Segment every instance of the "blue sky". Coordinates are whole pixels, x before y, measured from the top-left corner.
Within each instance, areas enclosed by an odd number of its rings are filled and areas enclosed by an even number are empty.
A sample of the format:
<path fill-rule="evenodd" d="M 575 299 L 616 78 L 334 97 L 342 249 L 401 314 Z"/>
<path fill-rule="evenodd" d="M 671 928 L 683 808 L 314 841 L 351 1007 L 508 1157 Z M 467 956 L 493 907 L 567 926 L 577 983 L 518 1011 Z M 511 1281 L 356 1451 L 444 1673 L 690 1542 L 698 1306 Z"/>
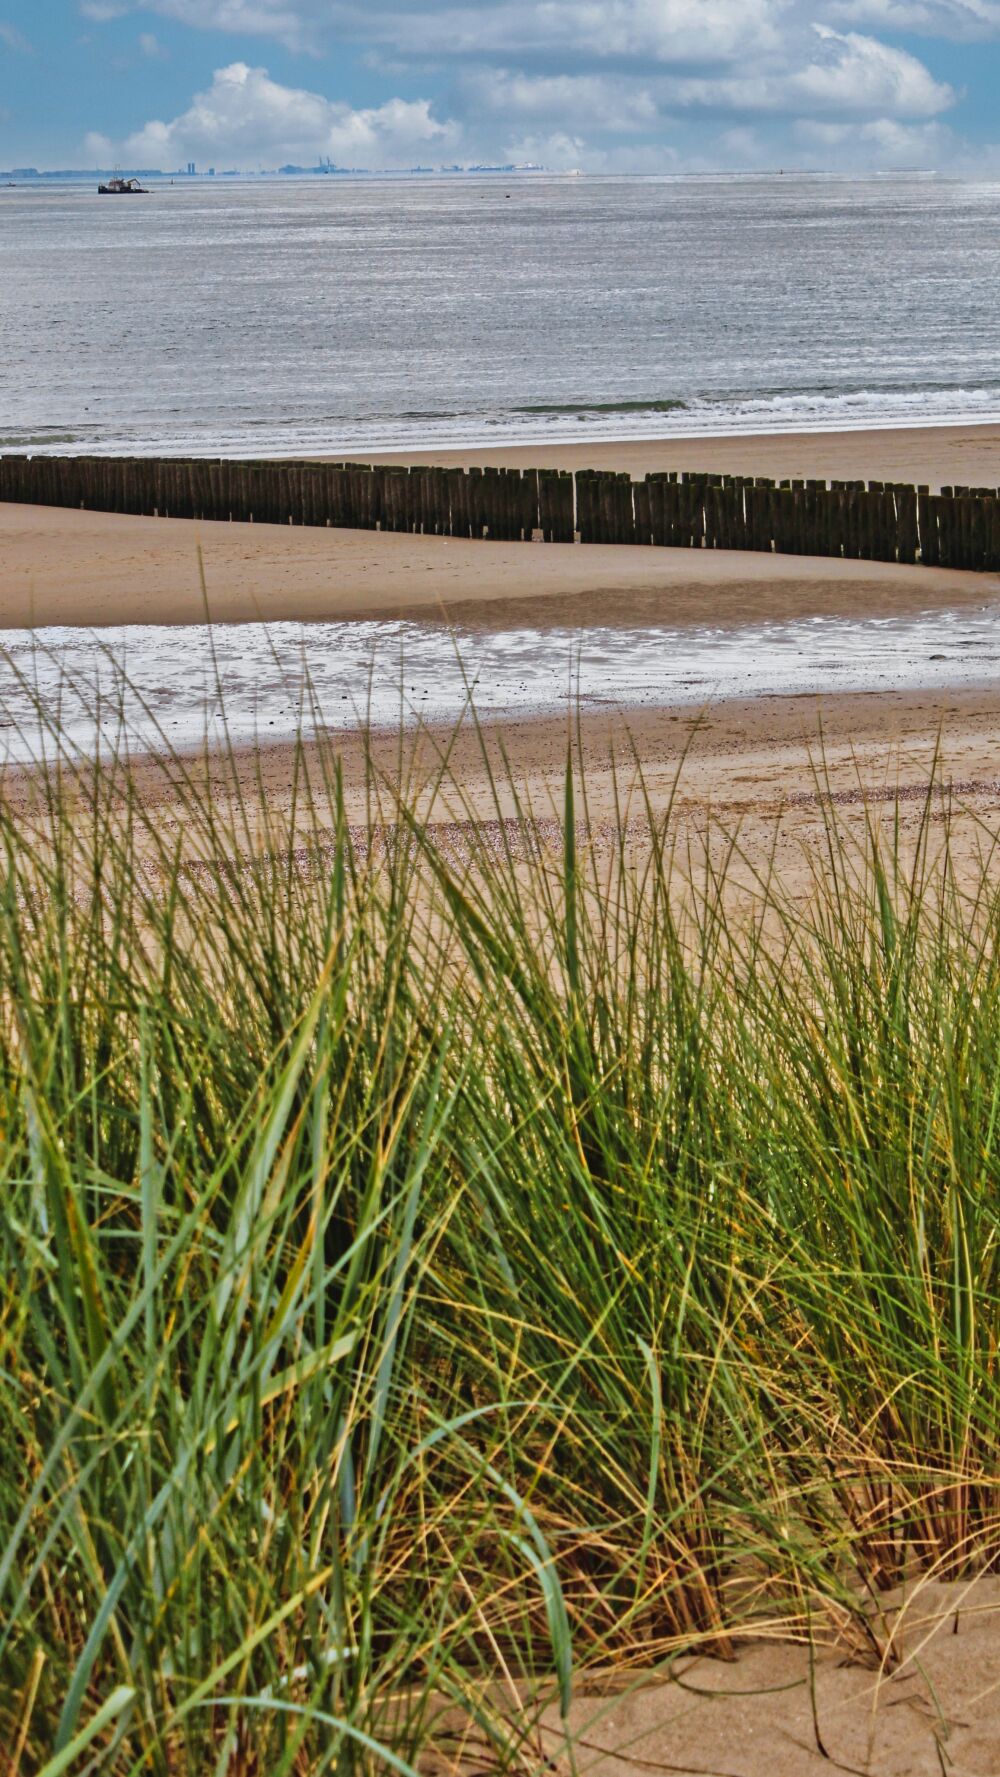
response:
<path fill-rule="evenodd" d="M 29 0 L 0 0 L 0 165 L 200 165 L 258 167 L 330 157 L 338 164 L 378 167 L 517 160 L 600 171 L 653 171 L 810 166 L 863 170 L 908 166 L 1000 175 L 1000 0 L 526 0 Z"/>

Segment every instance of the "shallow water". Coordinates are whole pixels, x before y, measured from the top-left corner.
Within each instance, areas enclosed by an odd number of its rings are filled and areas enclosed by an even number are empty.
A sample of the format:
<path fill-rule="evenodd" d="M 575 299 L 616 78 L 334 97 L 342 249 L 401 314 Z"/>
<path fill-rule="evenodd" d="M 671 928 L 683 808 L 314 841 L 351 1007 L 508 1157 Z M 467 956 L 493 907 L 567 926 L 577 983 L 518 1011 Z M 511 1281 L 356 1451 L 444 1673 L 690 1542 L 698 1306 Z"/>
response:
<path fill-rule="evenodd" d="M 401 621 L 126 627 L 91 630 L 52 627 L 33 632 L 0 630 L 0 747 L 11 760 L 32 759 L 51 746 L 44 727 L 58 720 L 64 739 L 88 753 L 115 733 L 120 715 L 132 749 L 185 748 L 222 737 L 223 723 L 236 744 L 354 725 L 364 718 L 379 728 L 414 721 L 450 722 L 460 715 L 471 694 L 482 717 L 555 712 L 579 702 L 583 709 L 706 705 L 727 699 L 767 695 L 979 686 L 1000 683 L 1000 599 L 975 611 L 947 611 L 861 621 L 824 617 L 737 627 L 515 628 L 493 632 Z"/>

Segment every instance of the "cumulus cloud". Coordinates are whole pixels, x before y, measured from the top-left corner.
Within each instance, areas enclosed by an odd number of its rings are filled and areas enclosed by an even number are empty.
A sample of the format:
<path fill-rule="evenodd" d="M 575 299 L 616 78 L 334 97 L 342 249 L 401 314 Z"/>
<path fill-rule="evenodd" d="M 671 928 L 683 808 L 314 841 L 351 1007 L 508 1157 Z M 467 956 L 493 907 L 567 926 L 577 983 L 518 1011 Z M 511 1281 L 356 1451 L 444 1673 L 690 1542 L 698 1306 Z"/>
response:
<path fill-rule="evenodd" d="M 456 125 L 436 119 L 429 101 L 394 98 L 377 107 L 356 109 L 308 90 L 285 86 L 271 79 L 266 69 L 236 62 L 215 72 L 210 88 L 196 96 L 187 110 L 170 121 L 152 120 L 120 144 L 120 158 L 130 164 L 171 167 L 192 159 L 220 164 L 253 165 L 262 159 L 270 164 L 286 162 L 313 163 L 325 155 L 339 164 L 380 168 L 411 164 L 432 153 L 439 158 L 455 149 L 459 137 Z"/>
<path fill-rule="evenodd" d="M 129 156 L 147 161 L 194 158 L 249 164 L 283 159 L 313 161 L 320 152 L 343 163 L 385 166 L 422 160 L 523 159 L 602 170 L 672 166 L 683 151 L 677 132 L 680 123 L 689 165 L 776 164 L 789 152 L 796 118 L 844 123 L 858 152 L 874 157 L 893 146 L 873 130 L 879 120 L 915 130 L 954 108 L 959 97 L 922 57 L 883 38 L 879 26 L 947 30 L 953 36 L 1000 31 L 1000 0 L 490 0 L 290 0 L 79 0 L 93 17 L 132 12 L 164 15 L 189 25 L 279 41 L 293 50 L 321 50 L 339 40 L 357 42 L 391 94 L 397 74 L 419 79 L 428 96 L 355 109 L 306 88 L 279 86 L 248 56 L 223 69 L 180 117 L 147 123 L 127 144 Z"/>
<path fill-rule="evenodd" d="M 718 79 L 691 79 L 678 82 L 671 91 L 675 104 L 745 112 L 797 113 L 807 106 L 813 111 L 846 114 L 875 112 L 910 118 L 934 116 L 954 104 L 955 94 L 947 84 L 936 82 L 922 62 L 907 52 L 858 33 L 843 34 L 818 24 L 814 29 L 818 47 L 808 60 L 781 70 L 728 76 Z"/>
<path fill-rule="evenodd" d="M 827 17 L 843 23 L 855 23 L 877 28 L 908 31 L 967 41 L 1000 35 L 1000 0 L 833 0 L 824 10 Z"/>
<path fill-rule="evenodd" d="M 820 41 L 821 52 L 806 68 L 792 75 L 791 88 L 823 108 L 853 110 L 885 110 L 900 116 L 916 117 L 931 116 L 952 105 L 955 95 L 949 85 L 935 81 L 923 63 L 907 52 L 858 33 L 841 34 L 818 24 L 814 28 Z"/>

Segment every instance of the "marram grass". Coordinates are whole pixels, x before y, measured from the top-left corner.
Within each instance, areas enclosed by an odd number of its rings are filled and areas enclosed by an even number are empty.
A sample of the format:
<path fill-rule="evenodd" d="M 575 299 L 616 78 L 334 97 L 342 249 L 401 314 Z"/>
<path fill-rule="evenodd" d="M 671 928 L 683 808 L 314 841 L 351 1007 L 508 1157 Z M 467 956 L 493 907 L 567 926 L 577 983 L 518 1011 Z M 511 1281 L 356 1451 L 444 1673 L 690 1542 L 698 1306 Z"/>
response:
<path fill-rule="evenodd" d="M 184 844 L 163 833 L 115 758 L 89 773 L 51 764 L 32 810 L 0 797 L 0 1240 L 0 1742 L 12 1773 L 301 1773 L 438 1768 L 449 1760 L 528 1771 L 541 1763 L 532 1712 L 602 1670 L 648 1667 L 695 1646 L 726 1657 L 741 1634 L 839 1635 L 888 1658 L 880 1596 L 910 1575 L 967 1575 L 1000 1558 L 1000 1485 L 996 1449 L 1000 1328 L 1000 904 L 988 869 L 960 882 L 927 823 L 905 870 L 892 832 L 850 843 L 831 816 L 810 910 L 794 913 L 773 876 L 735 917 L 724 864 L 681 893 L 669 813 L 637 865 L 597 865 L 578 840 L 581 789 L 568 770 L 561 856 L 531 842 L 499 853 L 471 828 L 459 863 L 373 773 L 369 835 L 349 832 L 337 778 L 298 757 L 294 846 L 265 803 L 258 819 L 173 760 Z"/>

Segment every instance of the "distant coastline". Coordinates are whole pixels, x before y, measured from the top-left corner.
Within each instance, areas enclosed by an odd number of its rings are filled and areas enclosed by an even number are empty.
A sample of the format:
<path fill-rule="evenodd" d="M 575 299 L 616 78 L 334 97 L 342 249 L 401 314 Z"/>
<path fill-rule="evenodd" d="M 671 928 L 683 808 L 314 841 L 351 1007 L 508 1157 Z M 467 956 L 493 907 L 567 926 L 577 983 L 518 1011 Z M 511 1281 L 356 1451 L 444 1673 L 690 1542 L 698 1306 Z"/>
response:
<path fill-rule="evenodd" d="M 85 182 L 107 178 L 118 173 L 139 178 L 196 184 L 217 179 L 233 179 L 360 178 L 464 177 L 497 176 L 513 177 L 545 175 L 556 177 L 578 176 L 574 173 L 553 172 L 541 164 L 484 164 L 400 167 L 388 169 L 346 167 L 322 162 L 313 166 L 288 164 L 274 168 L 179 168 L 171 170 L 138 166 L 53 169 L 49 170 L 25 166 L 0 171 L 0 180 L 26 185 Z"/>

